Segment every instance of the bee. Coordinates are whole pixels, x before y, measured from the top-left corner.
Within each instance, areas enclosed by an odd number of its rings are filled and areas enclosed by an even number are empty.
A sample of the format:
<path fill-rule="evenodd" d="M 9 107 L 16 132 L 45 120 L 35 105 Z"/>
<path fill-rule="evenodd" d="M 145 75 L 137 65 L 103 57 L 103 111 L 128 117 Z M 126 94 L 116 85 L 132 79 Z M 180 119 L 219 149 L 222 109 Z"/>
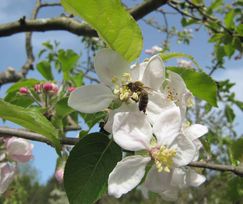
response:
<path fill-rule="evenodd" d="M 133 93 L 137 93 L 138 95 L 138 99 L 132 99 L 136 102 L 138 102 L 138 104 L 139 110 L 144 112 L 145 113 L 146 113 L 146 109 L 148 104 L 148 91 L 145 90 L 147 89 L 151 89 L 149 88 L 144 86 L 142 82 L 138 81 L 134 81 L 136 82 L 131 82 L 127 84 L 127 86 L 130 90 Z"/>

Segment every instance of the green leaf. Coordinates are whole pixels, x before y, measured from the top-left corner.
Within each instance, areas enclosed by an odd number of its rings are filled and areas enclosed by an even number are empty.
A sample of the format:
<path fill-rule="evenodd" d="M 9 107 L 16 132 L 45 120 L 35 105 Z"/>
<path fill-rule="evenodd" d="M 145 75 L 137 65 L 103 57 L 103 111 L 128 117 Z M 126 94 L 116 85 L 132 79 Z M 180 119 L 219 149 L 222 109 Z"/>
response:
<path fill-rule="evenodd" d="M 202 72 L 197 72 L 193 70 L 189 69 L 182 68 L 178 67 L 168 67 L 166 68 L 177 73 L 182 77 L 186 84 L 187 88 L 191 91 L 194 96 L 198 97 L 198 98 L 206 101 L 213 106 L 217 106 L 217 97 L 216 99 L 217 93 L 217 87 L 215 81 L 209 76 L 206 73 Z"/>
<path fill-rule="evenodd" d="M 239 161 L 243 162 L 243 153 L 242 148 L 243 150 L 243 138 L 241 138 L 237 140 L 232 143 L 230 147 L 231 151 L 232 151 L 233 157 L 235 160 L 239 160 Z"/>
<path fill-rule="evenodd" d="M 79 15 L 81 17 L 87 22 L 98 32 L 100 36 L 112 49 L 116 51 L 123 56 L 126 60 L 131 61 L 135 60 L 140 54 L 143 46 L 143 40 L 141 30 L 136 22 L 128 12 L 124 8 L 119 0 L 114 0 L 110 1 L 104 0 L 78 0 L 61 0 L 61 2 L 66 11 L 75 15 Z"/>
<path fill-rule="evenodd" d="M 225 107 L 225 114 L 228 122 L 231 123 L 233 122 L 235 118 L 235 114 L 232 108 L 228 105 Z"/>
<path fill-rule="evenodd" d="M 89 129 L 90 129 L 96 124 L 106 117 L 107 116 L 107 112 L 103 111 L 104 112 L 99 112 L 91 114 L 89 114 L 81 113 L 81 115 L 87 125 L 88 125 Z"/>
<path fill-rule="evenodd" d="M 65 51 L 66 50 L 60 49 L 58 52 L 58 59 L 61 64 L 61 68 L 63 72 L 64 78 L 66 80 L 68 80 L 69 76 L 69 72 L 73 70 L 77 65 L 78 61 L 80 57 L 79 55 L 72 50 L 69 49 Z"/>
<path fill-rule="evenodd" d="M 9 93 L 5 96 L 4 101 L 9 102 L 9 103 L 23 107 L 27 107 L 29 106 L 34 102 L 33 98 L 32 98 L 28 95 L 22 95 L 17 93 L 19 92 L 11 92 Z"/>
<path fill-rule="evenodd" d="M 52 74 L 50 62 L 48 61 L 42 60 L 44 61 L 39 62 L 36 66 L 37 66 L 37 69 L 46 80 L 51 80 L 49 81 L 53 80 L 53 76 Z"/>
<path fill-rule="evenodd" d="M 34 109 L 20 107 L 0 100 L 0 117 L 3 119 L 8 120 L 21 126 L 37 133 L 41 134 L 49 139 L 56 148 L 57 152 L 59 152 L 61 148 L 58 138 L 58 133 L 57 131 L 54 127 L 38 110 Z"/>
<path fill-rule="evenodd" d="M 26 79 L 28 80 L 24 80 L 17 82 L 10 87 L 7 91 L 7 93 L 18 91 L 21 87 L 27 87 L 31 88 L 32 87 L 36 84 L 40 82 L 39 81 L 35 79 Z"/>
<path fill-rule="evenodd" d="M 174 58 L 187 58 L 191 60 L 199 70 L 203 70 L 202 69 L 194 58 L 190 55 L 182 53 L 172 52 L 170 53 L 161 53 L 160 56 L 164 61 L 167 61 Z"/>
<path fill-rule="evenodd" d="M 64 185 L 70 204 L 92 204 L 103 195 L 107 188 L 107 183 L 109 174 L 113 170 L 117 163 L 122 158 L 121 151 L 120 147 L 117 145 L 105 135 L 101 133 L 93 133 L 82 138 L 75 146 L 70 153 L 65 167 L 64 180 Z"/>
<path fill-rule="evenodd" d="M 233 9 L 231 9 L 225 16 L 224 21 L 227 28 L 231 28 L 234 27 L 234 16 L 235 14 Z"/>

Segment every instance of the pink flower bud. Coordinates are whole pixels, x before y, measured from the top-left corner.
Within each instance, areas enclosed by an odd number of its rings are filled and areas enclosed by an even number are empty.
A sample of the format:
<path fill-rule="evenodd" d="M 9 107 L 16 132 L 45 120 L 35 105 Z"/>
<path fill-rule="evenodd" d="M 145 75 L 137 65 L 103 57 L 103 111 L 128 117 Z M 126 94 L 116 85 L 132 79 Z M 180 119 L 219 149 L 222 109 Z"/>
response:
<path fill-rule="evenodd" d="M 72 92 L 77 89 L 75 88 L 77 87 L 69 87 L 68 86 L 67 91 L 71 93 Z"/>
<path fill-rule="evenodd" d="M 34 87 L 35 92 L 40 93 L 42 89 L 42 85 L 40 84 L 35 84 Z"/>
<path fill-rule="evenodd" d="M 43 84 L 43 89 L 47 92 L 57 93 L 58 92 L 58 88 L 56 84 L 48 82 Z"/>
<path fill-rule="evenodd" d="M 19 93 L 24 95 L 28 94 L 29 91 L 28 88 L 24 87 L 22 87 L 19 89 Z"/>
<path fill-rule="evenodd" d="M 20 138 L 12 137 L 8 139 L 5 144 L 8 156 L 13 160 L 19 162 L 26 162 L 32 159 L 32 154 L 33 144 L 29 143 L 27 140 Z"/>
<path fill-rule="evenodd" d="M 61 183 L 63 182 L 64 170 L 63 168 L 58 168 L 55 173 L 55 177 L 58 182 Z"/>
<path fill-rule="evenodd" d="M 7 189 L 11 182 L 13 181 L 16 170 L 16 166 L 13 164 L 9 164 L 11 163 L 3 162 L 5 163 L 0 163 L 0 194 L 4 193 Z"/>

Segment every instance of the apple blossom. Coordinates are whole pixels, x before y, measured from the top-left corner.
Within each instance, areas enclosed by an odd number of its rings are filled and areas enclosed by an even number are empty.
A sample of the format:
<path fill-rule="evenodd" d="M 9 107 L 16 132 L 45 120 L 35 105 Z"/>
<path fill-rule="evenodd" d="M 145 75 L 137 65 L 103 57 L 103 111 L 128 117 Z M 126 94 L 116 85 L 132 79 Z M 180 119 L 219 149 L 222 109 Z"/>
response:
<path fill-rule="evenodd" d="M 178 61 L 178 64 L 180 67 L 191 68 L 193 67 L 193 65 L 192 61 L 182 59 Z"/>
<path fill-rule="evenodd" d="M 0 163 L 0 194 L 4 193 L 8 187 L 11 182 L 13 181 L 16 170 L 16 168 L 15 164 L 10 163 L 6 162 L 2 162 L 4 163 Z"/>
<path fill-rule="evenodd" d="M 33 144 L 29 143 L 27 140 L 20 138 L 12 137 L 7 139 L 6 138 L 5 144 L 8 156 L 13 160 L 19 162 L 26 162 L 32 159 L 32 154 Z"/>
<path fill-rule="evenodd" d="M 153 55 L 157 53 L 162 51 L 163 49 L 160 47 L 156 45 L 154 46 L 150 49 L 146 49 L 145 52 L 146 54 Z"/>
<path fill-rule="evenodd" d="M 168 78 L 166 81 L 166 85 L 163 89 L 162 87 L 162 91 L 167 97 L 167 99 L 172 101 L 180 108 L 183 120 L 185 117 L 186 111 L 187 107 L 188 107 L 192 106 L 193 102 L 193 97 L 192 93 L 188 90 L 184 81 L 179 74 L 176 73 L 171 71 L 167 71 L 168 73 Z"/>
<path fill-rule="evenodd" d="M 131 91 L 128 84 L 132 82 L 139 82 L 142 87 L 147 87 L 154 92 L 159 91 L 163 81 L 164 73 L 164 65 L 161 59 L 158 55 L 152 57 L 149 61 L 139 64 L 133 65 L 131 69 L 129 67 L 129 63 L 122 58 L 119 54 L 112 50 L 107 48 L 99 51 L 95 57 L 94 62 L 95 69 L 98 76 L 100 78 L 101 84 L 89 85 L 80 87 L 71 93 L 68 102 L 69 106 L 81 112 L 86 113 L 92 113 L 104 110 L 106 108 L 108 108 L 112 101 L 117 100 L 127 103 L 134 103 L 138 101 L 139 91 Z M 161 98 L 158 100 L 162 100 Z"/>
<path fill-rule="evenodd" d="M 159 173 L 170 172 L 171 169 L 178 167 L 184 166 L 191 162 L 194 157 L 196 149 L 191 140 L 183 135 L 181 131 L 181 117 L 179 108 L 174 105 L 174 106 L 167 109 L 161 113 L 156 122 L 152 127 L 146 116 L 139 112 L 119 112 L 114 115 L 114 120 L 112 129 L 114 141 L 124 149 L 131 151 L 142 151 L 146 152 L 142 155 L 129 156 L 120 161 L 110 174 L 108 181 L 108 193 L 118 198 L 123 194 L 131 190 L 139 184 L 145 173 L 146 165 L 152 160 L 154 161 L 154 165 Z"/>

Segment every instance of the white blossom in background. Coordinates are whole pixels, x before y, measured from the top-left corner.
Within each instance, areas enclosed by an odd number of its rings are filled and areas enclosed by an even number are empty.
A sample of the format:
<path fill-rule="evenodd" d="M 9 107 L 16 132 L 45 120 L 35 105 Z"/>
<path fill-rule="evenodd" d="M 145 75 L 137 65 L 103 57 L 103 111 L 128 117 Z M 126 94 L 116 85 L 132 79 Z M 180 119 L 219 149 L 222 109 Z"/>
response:
<path fill-rule="evenodd" d="M 182 59 L 177 62 L 178 66 L 188 68 L 192 68 L 193 66 L 193 62 L 189 60 Z"/>
<path fill-rule="evenodd" d="M 18 162 L 26 162 L 33 158 L 32 154 L 33 144 L 32 144 L 26 140 L 21 138 L 11 137 L 12 138 L 7 138 L 5 141 L 6 150 L 7 154 L 10 158 L 11 159 Z"/>
<path fill-rule="evenodd" d="M 12 163 L 6 162 L 1 162 L 0 165 L 0 194 L 4 193 L 7 189 L 10 184 L 13 180 L 16 172 L 16 165 Z"/>
<path fill-rule="evenodd" d="M 146 49 L 145 52 L 146 54 L 153 55 L 158 53 L 162 51 L 163 49 L 160 47 L 156 45 L 154 46 L 150 49 Z"/>
<path fill-rule="evenodd" d="M 170 173 L 171 169 L 184 166 L 191 162 L 193 160 L 196 150 L 194 145 L 191 140 L 182 134 L 181 129 L 182 122 L 179 108 L 174 105 L 173 107 L 169 108 L 162 112 L 156 122 L 152 127 L 145 114 L 138 112 L 120 112 L 115 114 L 113 125 L 113 137 L 115 142 L 125 150 L 134 151 L 144 151 L 144 155 L 136 155 L 127 157 L 120 161 L 109 176 L 108 185 L 108 193 L 118 198 L 123 194 L 127 193 L 138 185 L 141 181 L 145 173 L 146 165 L 153 159 L 155 168 L 159 174 L 166 174 Z"/>

